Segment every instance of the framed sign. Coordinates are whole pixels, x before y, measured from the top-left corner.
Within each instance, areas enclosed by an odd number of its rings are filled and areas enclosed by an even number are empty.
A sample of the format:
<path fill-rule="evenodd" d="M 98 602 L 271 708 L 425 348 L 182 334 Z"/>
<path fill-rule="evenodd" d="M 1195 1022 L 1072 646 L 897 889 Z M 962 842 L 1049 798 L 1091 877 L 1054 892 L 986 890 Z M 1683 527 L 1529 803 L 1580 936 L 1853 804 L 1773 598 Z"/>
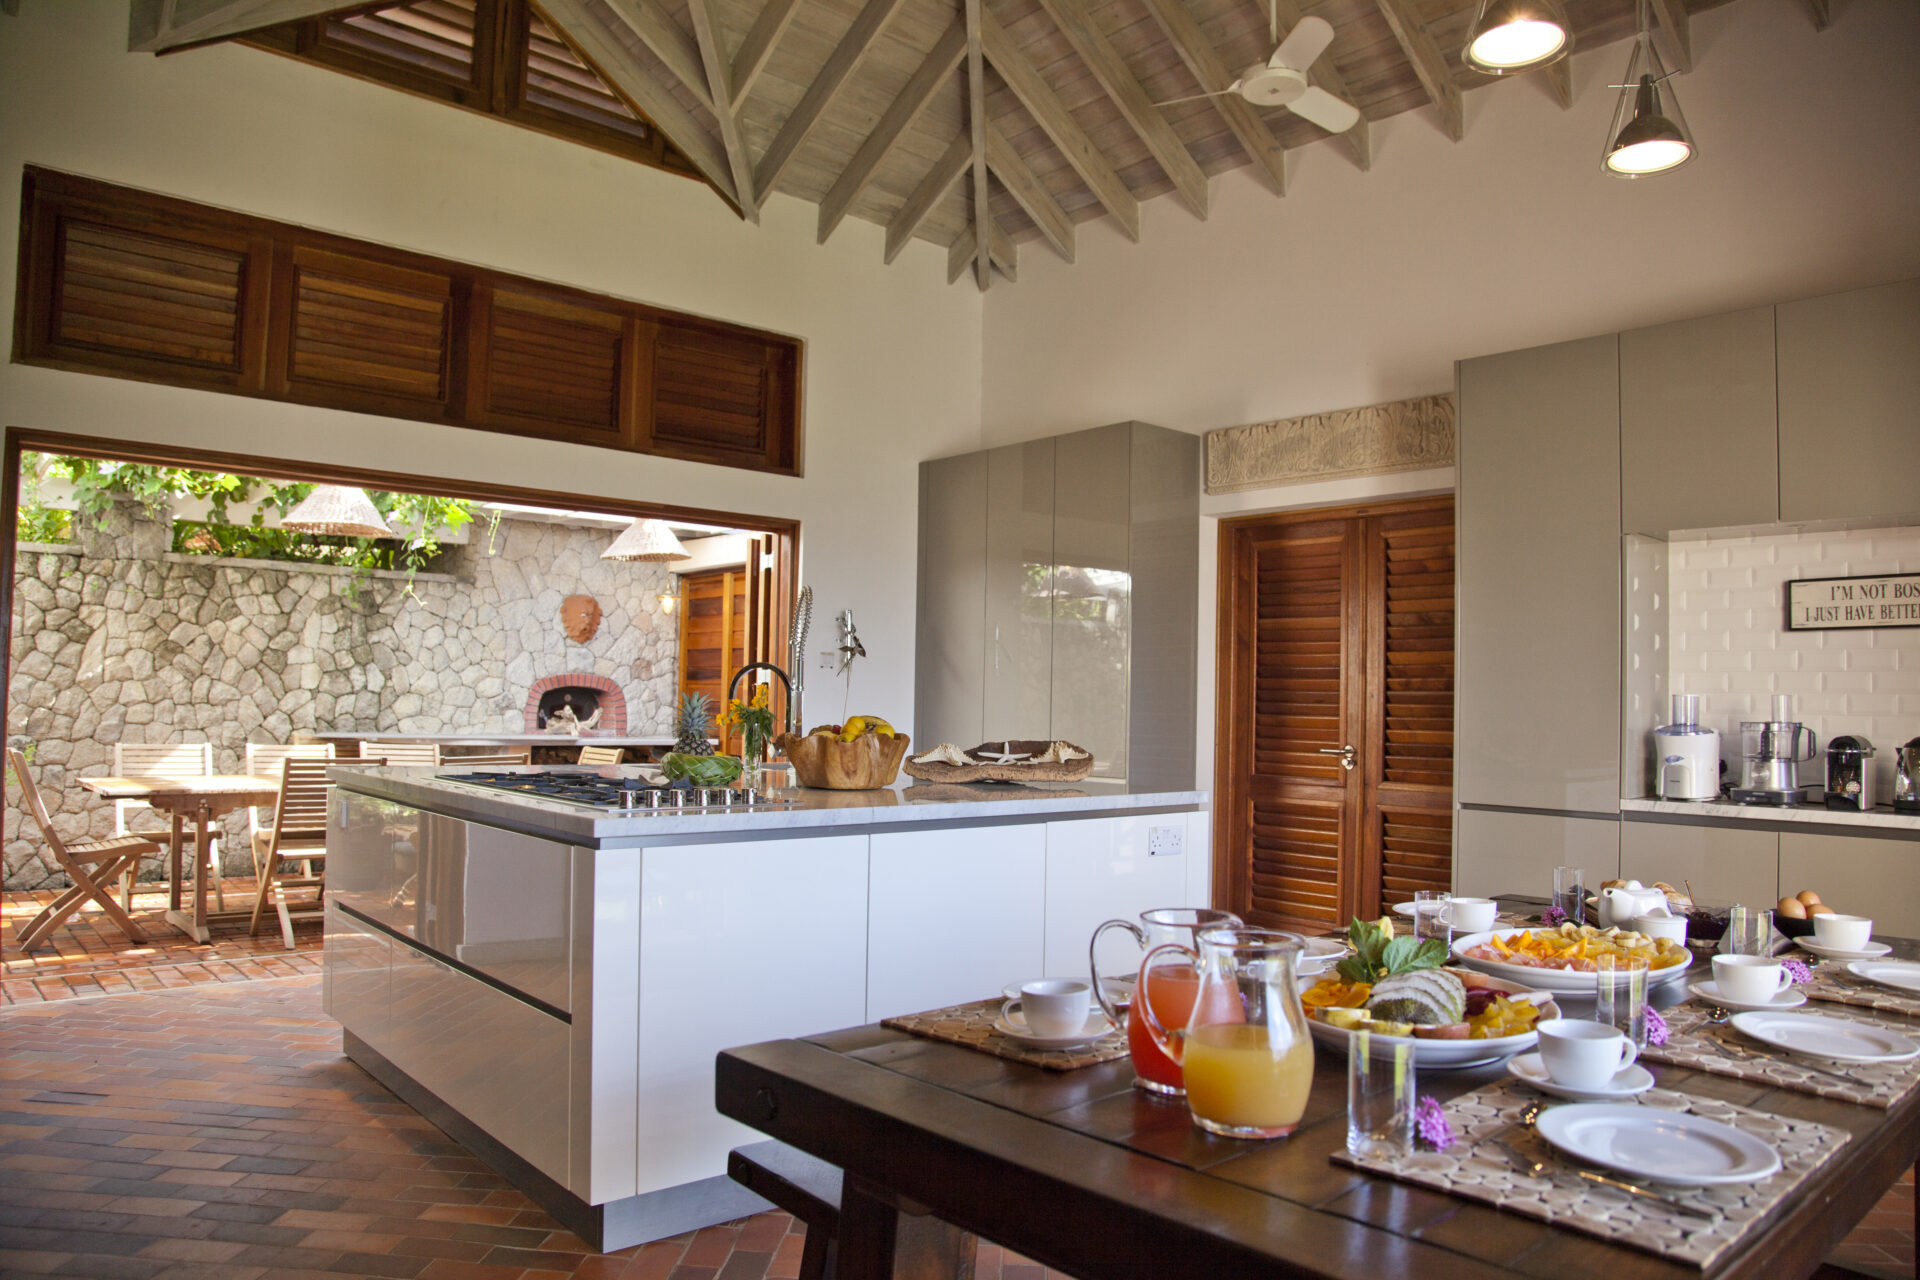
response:
<path fill-rule="evenodd" d="M 1826 629 L 1920 627 L 1920 573 L 1799 580 L 1789 580 L 1786 584 L 1787 629 L 1791 631 Z"/>

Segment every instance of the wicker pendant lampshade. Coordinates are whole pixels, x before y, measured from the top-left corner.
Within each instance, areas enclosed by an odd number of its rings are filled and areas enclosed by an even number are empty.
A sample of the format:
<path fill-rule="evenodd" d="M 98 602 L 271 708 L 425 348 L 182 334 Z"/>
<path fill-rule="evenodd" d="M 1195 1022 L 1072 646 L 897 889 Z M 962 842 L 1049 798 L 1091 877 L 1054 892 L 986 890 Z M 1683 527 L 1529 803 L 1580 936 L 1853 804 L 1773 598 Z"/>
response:
<path fill-rule="evenodd" d="M 658 519 L 635 519 L 600 556 L 604 559 L 624 561 L 662 563 L 690 559 L 690 555 L 669 527 Z"/>
<path fill-rule="evenodd" d="M 323 484 L 318 486 L 282 518 L 281 527 L 299 532 L 352 537 L 389 538 L 395 536 L 365 492 L 359 488 Z"/>

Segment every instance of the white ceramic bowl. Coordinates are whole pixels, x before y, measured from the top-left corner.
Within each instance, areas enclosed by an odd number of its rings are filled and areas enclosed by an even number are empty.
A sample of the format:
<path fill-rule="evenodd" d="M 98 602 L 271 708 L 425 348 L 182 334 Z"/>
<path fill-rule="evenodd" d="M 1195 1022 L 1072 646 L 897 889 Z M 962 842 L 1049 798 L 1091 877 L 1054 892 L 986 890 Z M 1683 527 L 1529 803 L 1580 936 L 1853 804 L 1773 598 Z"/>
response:
<path fill-rule="evenodd" d="M 1528 929 L 1500 929 L 1455 938 L 1453 952 L 1456 964 L 1515 982 L 1526 988 L 1551 992 L 1592 996 L 1597 994 L 1598 986 L 1595 972 L 1545 968 L 1470 957 L 1467 952 L 1496 936 L 1508 940 L 1535 931 Z M 1649 984 L 1670 981 L 1684 974 L 1693 962 L 1689 953 L 1677 964 L 1650 971 Z"/>
<path fill-rule="evenodd" d="M 1865 949 L 1872 936 L 1873 922 L 1870 918 L 1839 914 L 1825 914 L 1813 916 L 1814 933 L 1816 940 L 1824 946 L 1842 950 L 1857 951 Z"/>
<path fill-rule="evenodd" d="M 1686 942 L 1688 923 L 1684 916 L 1662 915 L 1637 915 L 1627 925 L 1631 930 L 1656 938 L 1665 938 L 1684 946 Z"/>

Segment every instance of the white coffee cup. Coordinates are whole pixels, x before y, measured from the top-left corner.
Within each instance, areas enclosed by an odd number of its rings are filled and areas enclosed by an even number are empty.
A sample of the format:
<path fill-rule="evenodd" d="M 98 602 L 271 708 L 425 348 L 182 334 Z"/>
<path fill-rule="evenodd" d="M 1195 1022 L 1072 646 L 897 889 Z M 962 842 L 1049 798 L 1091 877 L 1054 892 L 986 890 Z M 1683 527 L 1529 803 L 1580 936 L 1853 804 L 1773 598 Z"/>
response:
<path fill-rule="evenodd" d="M 1873 921 L 1868 918 L 1839 914 L 1814 915 L 1813 922 L 1816 939 L 1821 945 L 1843 950 L 1863 951 L 1871 940 Z"/>
<path fill-rule="evenodd" d="M 1013 1023 L 1012 1013 L 1017 1007 L 1022 1014 L 1028 1033 L 1040 1038 L 1059 1038 L 1079 1033 L 1088 1021 L 1091 984 L 1084 980 L 1062 979 L 1044 979 L 1023 983 L 1020 988 L 1020 997 L 1003 1004 L 1003 1015 L 1009 1023 Z"/>
<path fill-rule="evenodd" d="M 1456 934 L 1484 932 L 1493 929 L 1498 913 L 1498 905 L 1493 899 L 1455 896 L 1450 900 L 1448 908 L 1452 928 Z"/>
<path fill-rule="evenodd" d="M 1715 955 L 1712 960 L 1715 982 L 1720 992 L 1732 1001 L 1748 1004 L 1765 1004 L 1791 984 L 1791 978 L 1780 961 L 1769 957 L 1736 955 Z"/>
<path fill-rule="evenodd" d="M 1554 1082 L 1576 1089 L 1595 1090 L 1604 1088 L 1618 1073 L 1636 1061 L 1638 1049 L 1621 1029 L 1590 1020 L 1559 1018 L 1537 1024 L 1539 1052 L 1548 1075 Z"/>
<path fill-rule="evenodd" d="M 1686 940 L 1688 923 L 1685 917 L 1668 915 L 1637 915 L 1629 921 L 1628 926 L 1631 930 L 1654 938 L 1665 938 L 1683 946 Z"/>

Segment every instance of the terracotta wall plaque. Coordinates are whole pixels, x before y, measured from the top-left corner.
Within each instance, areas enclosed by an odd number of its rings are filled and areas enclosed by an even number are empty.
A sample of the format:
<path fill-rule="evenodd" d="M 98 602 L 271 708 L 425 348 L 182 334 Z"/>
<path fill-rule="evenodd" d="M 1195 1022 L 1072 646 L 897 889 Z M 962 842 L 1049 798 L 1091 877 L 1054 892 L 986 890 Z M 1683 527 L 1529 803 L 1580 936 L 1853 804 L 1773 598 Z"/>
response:
<path fill-rule="evenodd" d="M 1219 429 L 1206 434 L 1206 493 L 1215 494 L 1297 483 L 1452 466 L 1455 452 L 1455 404 L 1449 393 L 1327 413 Z"/>
<path fill-rule="evenodd" d="M 560 607 L 560 614 L 563 628 L 569 640 L 581 644 L 589 642 L 597 632 L 602 616 L 602 609 L 590 595 L 570 595 L 563 600 Z"/>

